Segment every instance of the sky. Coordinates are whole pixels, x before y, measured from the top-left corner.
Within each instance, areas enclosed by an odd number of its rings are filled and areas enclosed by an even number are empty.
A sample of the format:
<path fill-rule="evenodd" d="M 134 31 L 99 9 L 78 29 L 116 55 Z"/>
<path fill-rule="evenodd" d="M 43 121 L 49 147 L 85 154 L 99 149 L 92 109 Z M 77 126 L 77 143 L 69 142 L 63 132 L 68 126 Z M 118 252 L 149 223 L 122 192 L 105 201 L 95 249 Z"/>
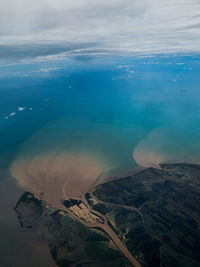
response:
<path fill-rule="evenodd" d="M 69 47 L 73 50 L 92 50 L 97 49 L 101 51 L 108 51 L 118 53 L 175 53 L 179 52 L 194 53 L 199 52 L 200 34 L 200 0 L 136 0 L 103 0 L 99 1 L 93 0 L 17 0 L 0 0 L 0 46 L 9 46 L 38 44 L 47 45 L 52 44 L 57 46 L 62 44 L 63 47 Z"/>

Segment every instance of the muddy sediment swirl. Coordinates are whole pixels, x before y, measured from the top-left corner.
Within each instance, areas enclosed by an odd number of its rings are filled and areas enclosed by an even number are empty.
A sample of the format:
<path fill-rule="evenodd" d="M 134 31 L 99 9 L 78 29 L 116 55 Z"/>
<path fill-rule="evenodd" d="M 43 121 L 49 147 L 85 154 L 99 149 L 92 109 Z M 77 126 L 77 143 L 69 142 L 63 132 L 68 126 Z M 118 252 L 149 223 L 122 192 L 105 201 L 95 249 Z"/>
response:
<path fill-rule="evenodd" d="M 48 154 L 38 155 L 30 159 L 21 159 L 15 160 L 11 167 L 11 172 L 21 186 L 34 194 L 37 198 L 45 201 L 51 206 L 61 210 L 64 210 L 75 219 L 79 221 L 87 227 L 100 228 L 109 235 L 112 240 L 120 250 L 134 266 L 142 267 L 129 251 L 124 243 L 110 227 L 106 217 L 96 211 L 92 210 L 84 200 L 85 194 L 87 192 L 98 183 L 99 179 L 108 169 L 106 167 L 93 157 L 84 155 L 47 153 Z M 63 205 L 63 201 L 69 199 L 77 199 L 83 201 L 80 206 L 75 204 L 71 208 L 67 208 Z"/>
<path fill-rule="evenodd" d="M 38 198 L 44 200 L 57 209 L 62 207 L 61 202 L 65 199 L 73 198 L 76 199 L 81 199 L 84 194 L 92 187 L 96 185 L 98 179 L 108 168 L 105 166 L 92 156 L 80 154 L 55 153 L 51 152 L 49 153 L 35 156 L 30 159 L 28 158 L 16 159 L 11 166 L 11 170 L 12 176 L 16 178 L 20 186 L 33 193 Z"/>

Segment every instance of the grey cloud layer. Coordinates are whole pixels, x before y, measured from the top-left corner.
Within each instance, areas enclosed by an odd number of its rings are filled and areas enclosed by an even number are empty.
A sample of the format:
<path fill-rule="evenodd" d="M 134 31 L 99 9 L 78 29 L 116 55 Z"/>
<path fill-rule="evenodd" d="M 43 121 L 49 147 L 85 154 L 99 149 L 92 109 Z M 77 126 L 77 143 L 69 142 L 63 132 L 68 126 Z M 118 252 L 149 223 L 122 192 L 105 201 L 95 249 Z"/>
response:
<path fill-rule="evenodd" d="M 0 0 L 0 40 L 1 44 L 29 43 L 72 43 L 76 44 L 89 43 L 99 44 L 99 48 L 117 51 L 136 52 L 190 52 L 199 51 L 200 36 L 199 32 L 200 24 L 200 0 L 144 0 L 140 1 L 128 0 L 103 0 L 99 1 L 93 0 L 34 0 Z"/>

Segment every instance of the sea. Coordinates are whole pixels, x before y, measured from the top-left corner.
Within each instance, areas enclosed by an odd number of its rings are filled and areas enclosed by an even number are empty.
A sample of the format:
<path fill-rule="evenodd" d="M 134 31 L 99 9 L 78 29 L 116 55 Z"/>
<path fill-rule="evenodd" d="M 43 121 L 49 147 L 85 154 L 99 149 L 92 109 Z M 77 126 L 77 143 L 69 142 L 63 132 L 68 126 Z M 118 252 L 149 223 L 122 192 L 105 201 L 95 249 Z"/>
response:
<path fill-rule="evenodd" d="M 72 155 L 80 160 L 86 156 L 105 167 L 98 178 L 118 175 L 146 167 L 152 167 L 159 168 L 159 163 L 172 162 L 179 162 L 200 163 L 200 56 L 195 54 L 190 55 L 184 54 L 161 55 L 136 55 L 130 56 L 92 55 L 84 55 L 56 57 L 38 57 L 31 60 L 27 59 L 14 63 L 0 64 L 0 207 L 2 211 L 0 217 L 0 233 L 5 234 L 5 239 L 0 242 L 1 247 L 5 247 L 5 251 L 0 252 L 2 266 L 14 266 L 7 251 L 13 250 L 18 266 L 28 266 L 23 256 L 23 251 L 33 256 L 33 266 L 44 266 L 48 261 L 49 266 L 54 266 L 50 259 L 46 247 L 43 253 L 29 242 L 33 238 L 20 237 L 13 208 L 18 198 L 24 189 L 20 187 L 19 183 L 12 171 L 12 165 L 19 161 L 31 162 L 38 155 L 43 159 L 48 155 L 52 154 L 59 158 L 59 154 Z M 7 246 L 4 240 L 9 240 Z M 38 240 L 33 239 L 37 244 Z"/>

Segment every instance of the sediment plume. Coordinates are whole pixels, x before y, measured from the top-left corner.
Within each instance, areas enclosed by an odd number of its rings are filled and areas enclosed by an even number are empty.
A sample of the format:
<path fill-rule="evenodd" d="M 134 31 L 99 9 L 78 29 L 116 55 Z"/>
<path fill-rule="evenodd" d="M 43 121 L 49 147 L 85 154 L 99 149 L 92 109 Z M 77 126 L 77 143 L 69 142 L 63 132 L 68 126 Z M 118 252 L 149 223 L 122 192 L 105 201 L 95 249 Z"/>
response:
<path fill-rule="evenodd" d="M 138 165 L 146 168 L 147 167 L 152 167 L 158 169 L 160 169 L 160 164 L 166 161 L 164 155 L 155 153 L 156 152 L 144 151 L 140 151 L 137 149 L 135 149 L 133 153 L 133 157 L 135 161 L 136 161 Z"/>
<path fill-rule="evenodd" d="M 35 156 L 30 159 L 28 158 L 21 158 L 14 161 L 11 167 L 11 174 L 18 181 L 19 185 L 28 191 L 32 192 L 37 198 L 44 200 L 57 209 L 64 207 L 61 203 L 64 199 L 74 198 L 75 199 L 81 199 L 89 189 L 97 184 L 97 179 L 106 172 L 107 168 L 95 158 L 89 155 L 78 154 L 56 153 L 50 152 L 48 153 Z"/>

